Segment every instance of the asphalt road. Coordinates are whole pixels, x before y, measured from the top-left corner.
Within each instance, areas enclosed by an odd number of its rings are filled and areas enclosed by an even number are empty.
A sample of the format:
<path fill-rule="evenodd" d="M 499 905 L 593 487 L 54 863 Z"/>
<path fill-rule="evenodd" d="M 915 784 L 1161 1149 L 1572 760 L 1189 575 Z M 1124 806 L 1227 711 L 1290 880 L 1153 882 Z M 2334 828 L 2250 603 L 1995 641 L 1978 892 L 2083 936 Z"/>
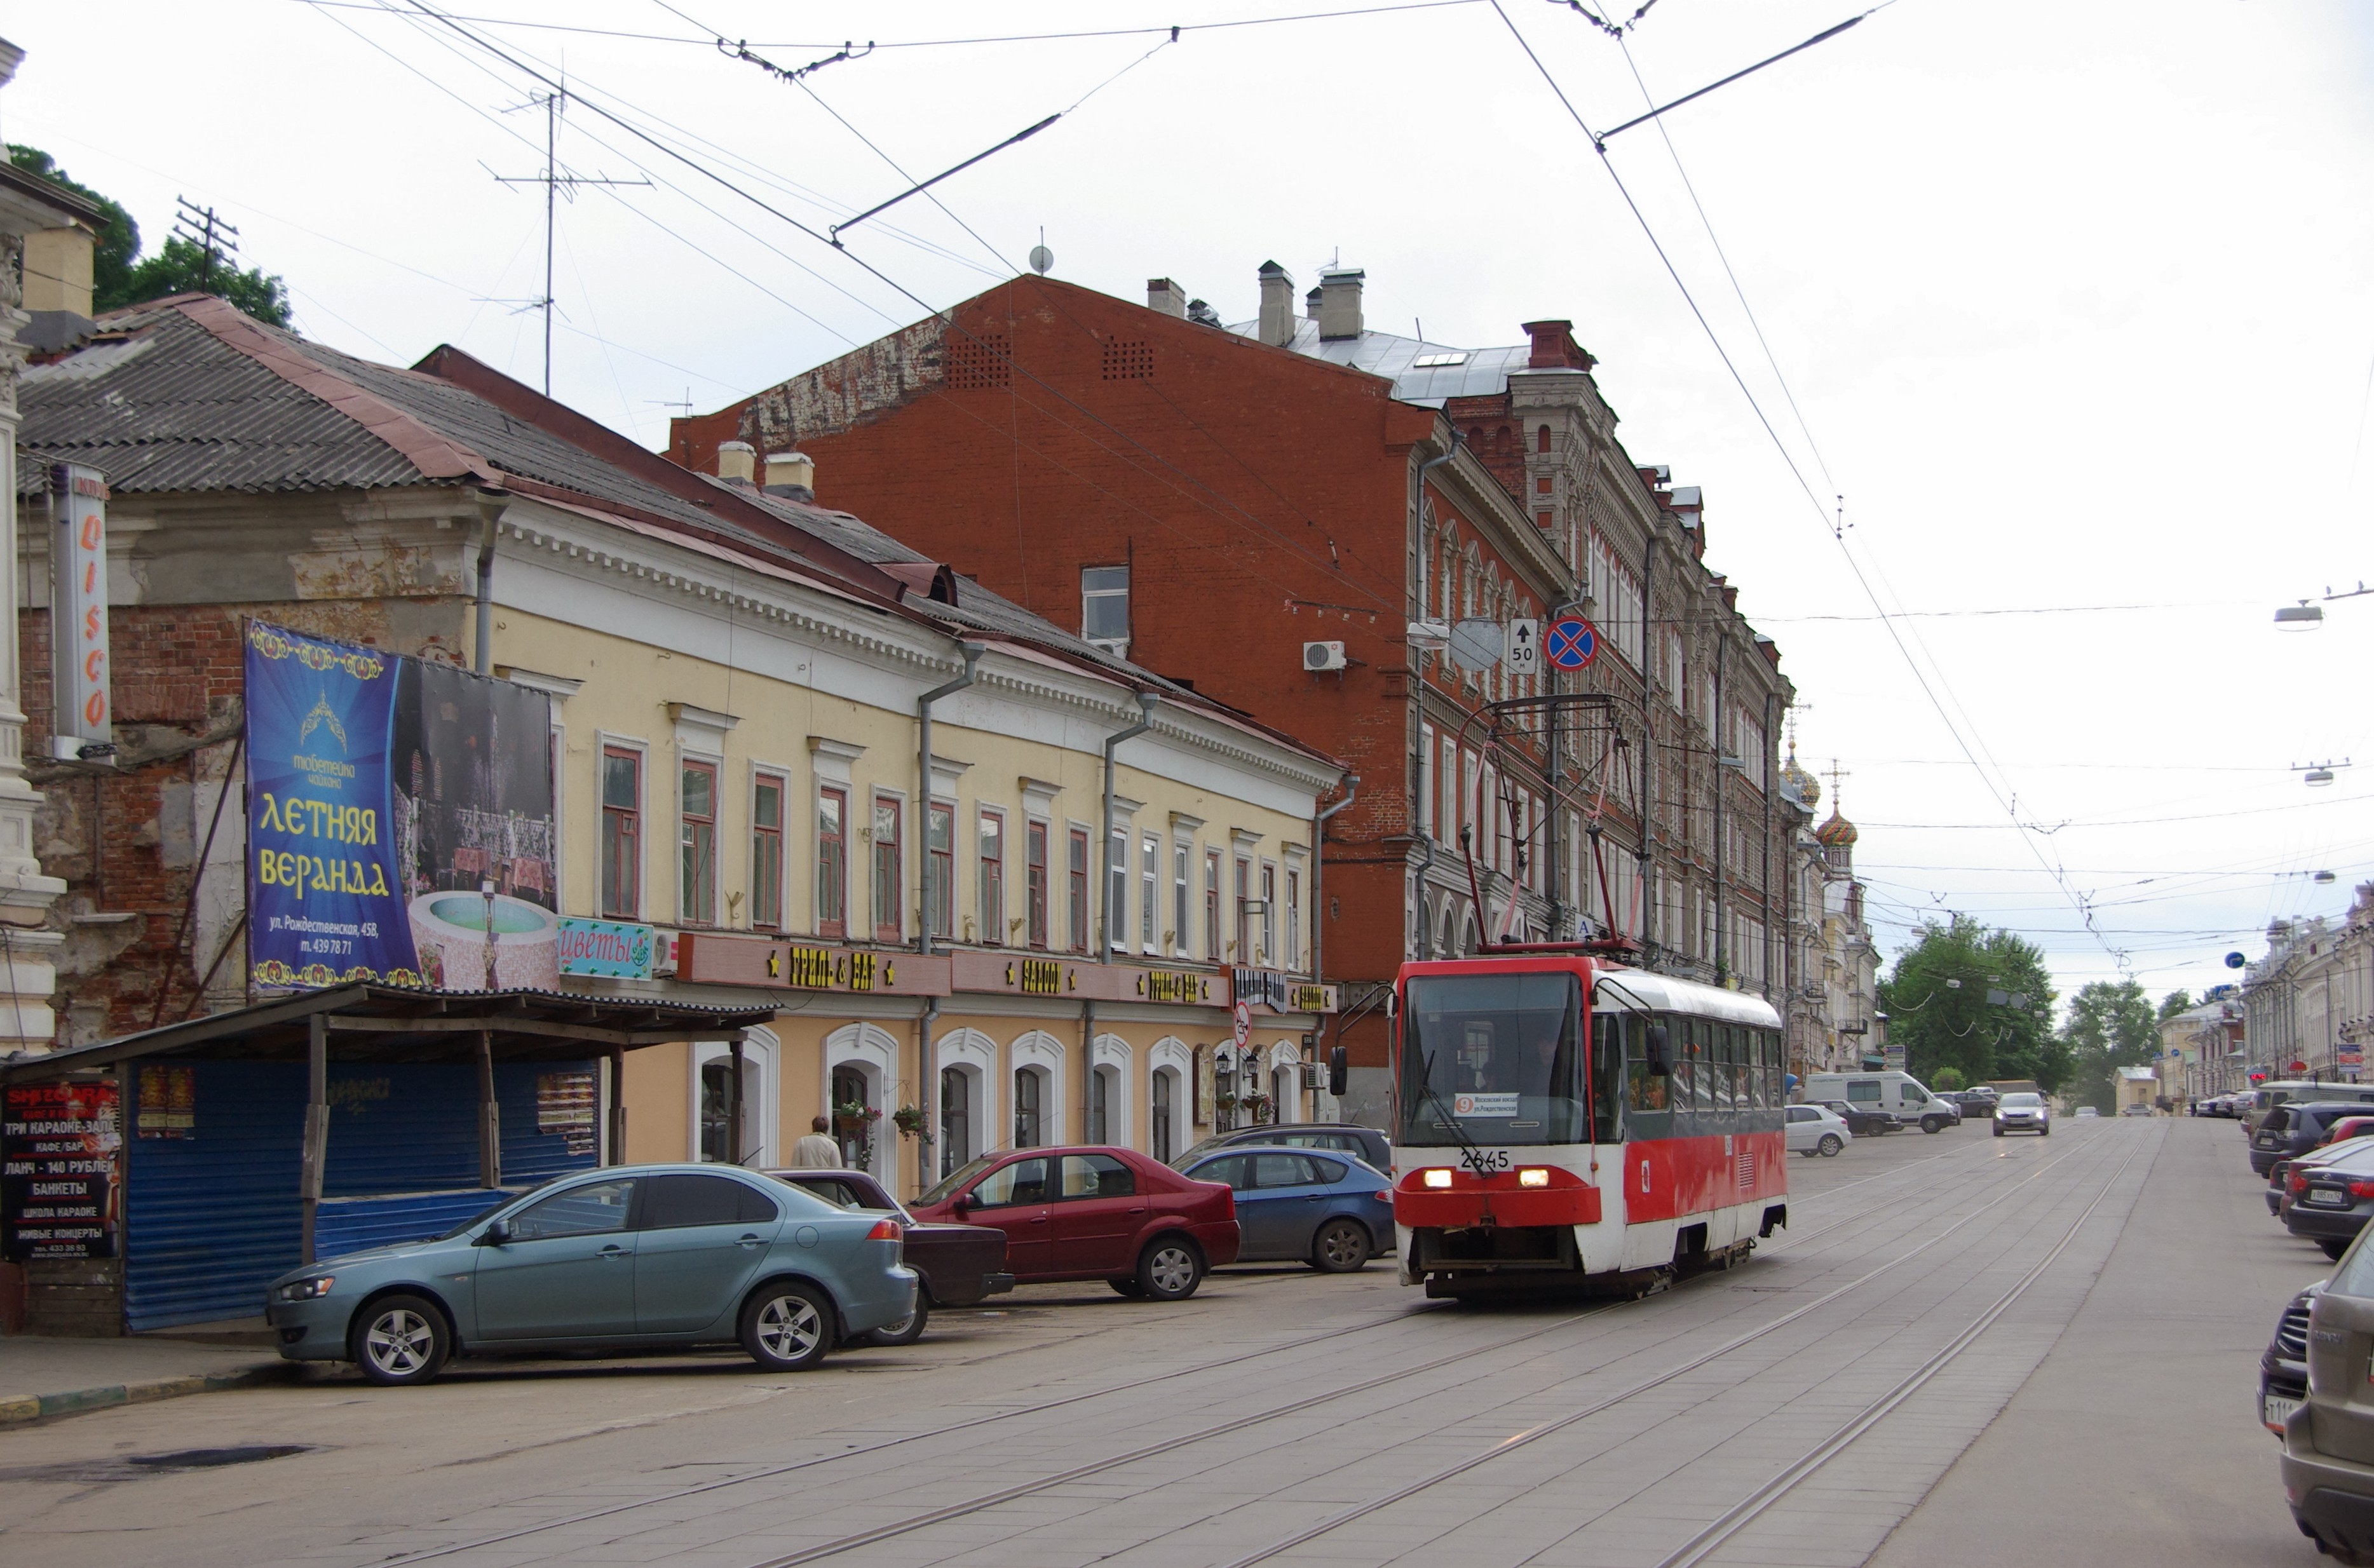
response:
<path fill-rule="evenodd" d="M 51 1568 L 126 1564 L 656 1563 L 745 1568 L 807 1562 L 1242 1568 L 1255 1562 L 1581 1565 L 1998 1563 L 2031 1560 L 2305 1567 L 2315 1559 L 2282 1506 L 2273 1439 L 2252 1419 L 2255 1359 L 2287 1293 L 2326 1266 L 2266 1219 L 2232 1122 L 2063 1121 L 2051 1140 L 1990 1140 L 1983 1128 L 1860 1141 L 1837 1160 L 1792 1160 L 1792 1228 L 1746 1264 L 1642 1302 L 1475 1310 L 1424 1302 L 1381 1264 L 1345 1279 L 1294 1269 L 1229 1270 L 1181 1305 L 1125 1301 L 1099 1287 L 1028 1287 L 988 1312 L 942 1314 L 919 1346 L 840 1354 L 807 1375 L 764 1376 L 737 1355 L 603 1362 L 465 1363 L 434 1387 L 386 1392 L 344 1375 L 116 1410 L 0 1435 L 0 1557 Z M 178 1469 L 158 1457 L 252 1446 L 277 1457 Z"/>

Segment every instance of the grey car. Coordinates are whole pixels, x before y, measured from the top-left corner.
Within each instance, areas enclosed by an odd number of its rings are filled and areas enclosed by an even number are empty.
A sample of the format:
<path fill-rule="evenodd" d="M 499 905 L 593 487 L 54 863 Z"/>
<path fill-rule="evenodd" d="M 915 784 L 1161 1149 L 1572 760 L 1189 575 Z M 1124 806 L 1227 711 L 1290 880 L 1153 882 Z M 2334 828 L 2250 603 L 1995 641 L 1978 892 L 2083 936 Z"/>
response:
<path fill-rule="evenodd" d="M 2051 1129 L 2051 1111 L 2039 1094 L 2016 1092 L 2002 1096 L 1992 1114 L 1992 1135 L 2000 1138 L 2012 1131 L 2032 1131 L 2041 1136 L 2049 1136 Z"/>
<path fill-rule="evenodd" d="M 2310 1305 L 2305 1336 L 2306 1399 L 2283 1419 L 2282 1487 L 2297 1523 L 2326 1556 L 2343 1563 L 2374 1564 L 2374 1386 L 2367 1375 L 2369 1348 L 2374 1348 L 2374 1256 L 2361 1235 Z"/>
<path fill-rule="evenodd" d="M 914 1312 L 918 1276 L 902 1262 L 903 1226 L 896 1217 L 845 1210 L 785 1183 L 735 1167 L 688 1165 L 614 1166 L 565 1177 L 503 1201 L 441 1237 L 352 1253 L 285 1273 L 267 1289 L 267 1317 L 286 1360 L 353 1361 L 370 1381 L 394 1386 L 427 1382 L 455 1354 L 563 1351 L 636 1351 L 738 1343 L 763 1369 L 806 1370 L 840 1341 L 899 1323 Z"/>

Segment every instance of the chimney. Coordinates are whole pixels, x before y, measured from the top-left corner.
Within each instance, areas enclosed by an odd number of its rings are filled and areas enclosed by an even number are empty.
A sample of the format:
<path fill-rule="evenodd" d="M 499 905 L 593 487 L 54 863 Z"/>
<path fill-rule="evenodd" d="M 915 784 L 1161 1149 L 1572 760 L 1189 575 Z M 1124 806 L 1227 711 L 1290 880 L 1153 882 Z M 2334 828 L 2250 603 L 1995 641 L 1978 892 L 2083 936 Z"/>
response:
<path fill-rule="evenodd" d="M 749 486 L 755 484 L 756 451 L 748 442 L 734 440 L 721 443 L 718 449 L 717 470 L 719 477 L 728 482 Z"/>
<path fill-rule="evenodd" d="M 1261 300 L 1258 331 L 1259 340 L 1265 344 L 1283 346 L 1292 345 L 1297 328 L 1293 309 L 1293 280 L 1284 268 L 1273 260 L 1264 263 L 1258 270 Z"/>
<path fill-rule="evenodd" d="M 1523 328 L 1530 339 L 1529 369 L 1591 369 L 1595 364 L 1594 358 L 1573 340 L 1570 321 L 1553 320 L 1524 323 Z"/>
<path fill-rule="evenodd" d="M 1184 318 L 1187 313 L 1187 300 L 1183 289 L 1171 279 L 1163 277 L 1147 280 L 1147 308 L 1176 318 Z"/>
<path fill-rule="evenodd" d="M 1334 267 L 1322 272 L 1321 279 L 1320 336 L 1322 341 L 1357 339 L 1363 332 L 1361 300 L 1365 273 L 1357 268 Z"/>
<path fill-rule="evenodd" d="M 803 502 L 814 503 L 815 462 L 803 451 L 768 453 L 765 462 L 765 493 Z"/>
<path fill-rule="evenodd" d="M 93 315 L 94 235 L 77 224 L 63 228 L 40 229 L 27 234 L 24 243 L 22 308 L 30 313 L 62 311 L 87 320 Z"/>
<path fill-rule="evenodd" d="M 1321 288 L 1314 287 L 1305 297 L 1305 312 L 1308 320 L 1314 322 L 1320 321 L 1322 292 Z"/>

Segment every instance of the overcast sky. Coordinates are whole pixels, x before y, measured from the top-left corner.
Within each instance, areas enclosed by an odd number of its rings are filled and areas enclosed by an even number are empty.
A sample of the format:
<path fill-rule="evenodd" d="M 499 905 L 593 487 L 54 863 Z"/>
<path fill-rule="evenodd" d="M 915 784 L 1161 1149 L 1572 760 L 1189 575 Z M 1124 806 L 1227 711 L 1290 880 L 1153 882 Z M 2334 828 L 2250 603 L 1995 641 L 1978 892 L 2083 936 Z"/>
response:
<path fill-rule="evenodd" d="M 1370 325 L 1475 346 L 1520 341 L 1522 321 L 1570 317 L 1636 458 L 1705 488 L 1710 550 L 1799 687 L 1801 760 L 1841 766 L 1884 949 L 1892 955 L 1918 919 L 1957 909 L 2024 931 L 2046 949 L 2062 989 L 2131 971 L 2156 992 L 2227 979 L 2226 952 L 2261 953 L 2269 918 L 2340 912 L 2374 867 L 2374 596 L 2332 603 L 2320 631 L 2278 633 L 2274 605 L 2374 578 L 2368 389 L 2374 384 L 2374 8 L 2350 0 L 2160 0 L 2006 9 L 1961 0 L 1897 0 L 1844 34 L 1666 117 L 1607 143 L 1612 166 L 1755 397 L 1744 394 L 1599 159 L 1510 30 L 1512 22 L 1593 129 L 1701 86 L 1848 18 L 1861 0 L 1656 0 L 1620 46 L 1561 3 L 1471 0 L 1270 25 L 1207 24 L 1349 7 L 1353 0 L 754 6 L 623 0 L 472 0 L 461 15 L 654 37 L 474 23 L 469 30 L 582 90 L 560 132 L 564 169 L 653 185 L 582 190 L 560 208 L 555 393 L 656 447 L 673 400 L 710 410 L 921 315 L 989 287 L 1044 236 L 1058 276 L 1132 298 L 1166 273 L 1233 322 L 1255 311 L 1255 267 L 1275 256 L 1307 287 L 1333 258 L 1365 266 Z M 288 278 L 300 330 L 347 351 L 403 364 L 450 342 L 532 383 L 541 376 L 542 193 L 496 181 L 541 169 L 539 85 L 400 1 L 97 4 L 20 8 L 6 30 L 30 55 L 0 103 L 0 127 L 129 206 L 155 250 L 184 195 L 239 226 L 243 257 Z M 1051 129 L 887 215 L 848 239 L 895 288 L 746 199 L 822 228 L 931 174 L 1075 103 Z M 720 31 L 789 68 L 872 38 L 884 46 L 788 86 L 712 47 Z M 891 43 L 1136 28 L 1131 35 L 896 48 Z M 722 184 L 593 112 L 598 103 L 687 154 Z M 2348 755 L 2362 765 L 2311 790 L 2295 767 Z M 1679 172 L 1684 170 L 1753 313 L 1745 314 Z"/>

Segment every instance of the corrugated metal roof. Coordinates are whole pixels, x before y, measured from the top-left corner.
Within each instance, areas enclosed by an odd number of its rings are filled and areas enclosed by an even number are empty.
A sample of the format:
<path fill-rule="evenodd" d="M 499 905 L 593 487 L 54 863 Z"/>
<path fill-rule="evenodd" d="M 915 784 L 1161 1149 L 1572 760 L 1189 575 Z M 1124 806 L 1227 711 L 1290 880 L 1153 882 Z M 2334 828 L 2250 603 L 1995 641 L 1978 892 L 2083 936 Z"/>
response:
<path fill-rule="evenodd" d="M 1509 372 L 1525 369 L 1531 357 L 1531 345 L 1470 349 L 1366 330 L 1357 338 L 1322 340 L 1316 321 L 1299 319 L 1292 351 L 1384 377 L 1393 382 L 1393 395 L 1399 401 L 1438 408 L 1451 398 L 1492 395 L 1506 390 Z M 1254 321 L 1233 324 L 1227 329 L 1240 336 L 1257 337 L 1259 322 Z M 1451 362 L 1420 367 L 1415 360 L 1439 357 Z"/>

